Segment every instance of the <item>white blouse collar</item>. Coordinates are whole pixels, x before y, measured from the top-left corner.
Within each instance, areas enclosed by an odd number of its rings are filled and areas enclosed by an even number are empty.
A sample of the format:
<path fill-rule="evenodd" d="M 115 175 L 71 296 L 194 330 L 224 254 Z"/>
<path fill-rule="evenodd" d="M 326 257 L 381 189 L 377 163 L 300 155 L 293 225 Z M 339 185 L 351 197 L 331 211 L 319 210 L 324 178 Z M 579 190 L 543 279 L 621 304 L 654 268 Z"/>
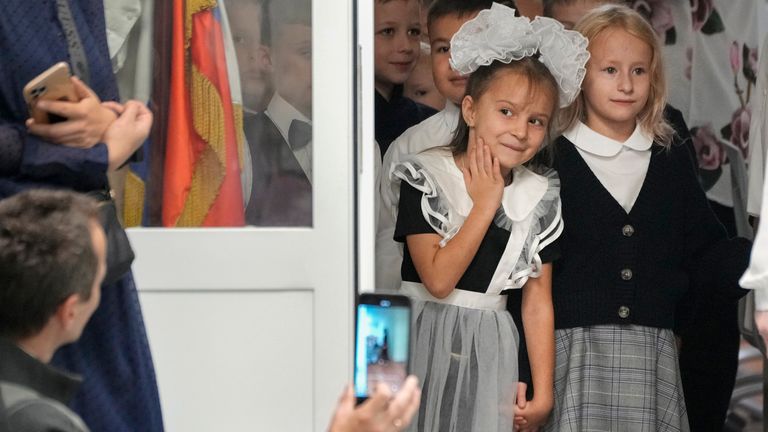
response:
<path fill-rule="evenodd" d="M 276 92 L 267 107 L 266 113 L 278 128 L 286 141 L 288 141 L 289 131 L 292 120 L 299 120 L 311 124 L 311 120 L 305 116 L 278 94 Z"/>
<path fill-rule="evenodd" d="M 505 212 L 510 219 L 517 222 L 521 221 L 528 217 L 539 203 L 548 189 L 549 183 L 548 179 L 541 175 L 535 173 L 523 166 L 519 166 L 513 169 L 513 180 L 511 184 L 505 187 L 502 202 Z"/>
<path fill-rule="evenodd" d="M 624 147 L 638 151 L 649 151 L 654 139 L 643 132 L 641 127 L 637 126 L 631 136 L 623 143 L 607 137 L 593 130 L 580 121 L 562 134 L 581 150 L 597 156 L 608 157 L 616 156 Z"/>
<path fill-rule="evenodd" d="M 534 172 L 523 166 L 518 166 L 512 169 L 513 181 L 503 189 L 502 207 L 509 218 L 518 222 L 526 219 L 539 203 L 549 187 L 549 182 L 547 178 Z M 456 182 L 464 189 L 464 180 L 462 172 L 456 165 L 450 152 L 446 151 L 443 156 L 444 169 L 452 174 Z M 467 215 L 472 206 L 470 198 L 464 207 Z M 439 151 L 430 154 L 440 155 Z"/>

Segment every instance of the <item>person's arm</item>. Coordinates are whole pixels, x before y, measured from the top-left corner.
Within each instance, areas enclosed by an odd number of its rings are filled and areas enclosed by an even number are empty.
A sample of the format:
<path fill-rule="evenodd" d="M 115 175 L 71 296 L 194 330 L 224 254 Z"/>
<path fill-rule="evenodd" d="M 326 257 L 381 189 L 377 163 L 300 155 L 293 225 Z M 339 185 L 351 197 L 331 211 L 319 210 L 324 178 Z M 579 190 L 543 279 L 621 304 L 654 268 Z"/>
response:
<path fill-rule="evenodd" d="M 525 325 L 525 337 L 528 342 L 528 353 L 530 360 L 533 386 L 536 390 L 533 399 L 526 404 L 524 408 L 516 407 L 515 412 L 515 427 L 523 429 L 534 429 L 542 426 L 547 419 L 554 403 L 553 390 L 553 382 L 555 361 L 554 346 L 554 315 L 552 301 L 552 264 L 548 263 L 542 265 L 540 276 L 536 278 L 529 278 L 523 289 L 522 314 Z"/>
<path fill-rule="evenodd" d="M 328 430 L 332 432 L 388 432 L 404 430 L 410 423 L 419 406 L 421 395 L 417 378 L 413 376 L 409 376 L 402 387 L 393 398 L 388 386 L 381 383 L 377 385 L 372 395 L 361 405 L 355 406 L 356 399 L 351 385 L 346 387 L 338 403 Z"/>
<path fill-rule="evenodd" d="M 107 171 L 117 169 L 139 148 L 145 138 L 138 141 L 137 137 L 144 133 L 146 120 L 151 124 L 151 114 L 144 106 L 132 108 L 117 126 L 110 120 L 105 129 L 98 119 L 90 119 L 87 114 L 83 118 L 81 110 L 97 99 L 91 90 L 79 83 L 80 91 L 92 95 L 85 98 L 90 102 L 84 104 L 59 102 L 49 102 L 48 111 L 63 115 L 71 115 L 78 119 L 50 125 L 36 125 L 31 123 L 29 129 L 21 124 L 0 119 L 0 152 L 4 158 L 0 172 L 0 176 L 19 178 L 26 182 L 49 184 L 81 190 L 92 190 L 104 187 L 104 176 Z M 97 112 L 109 111 L 112 119 L 124 111 L 124 106 L 113 102 L 104 102 L 98 107 Z M 82 136 L 76 133 L 73 137 L 86 139 L 86 141 L 60 142 L 73 125 L 92 132 L 82 132 Z M 98 132 L 100 142 L 94 142 L 95 138 L 86 138 Z M 132 106 L 138 102 L 129 102 Z"/>
<path fill-rule="evenodd" d="M 49 143 L 36 136 L 29 134 L 24 126 L 0 119 L 0 146 L 3 150 L 3 155 L 10 155 L 16 160 L 3 160 L 3 169 L 0 176 L 10 178 L 22 178 L 28 181 L 51 184 L 83 190 L 89 190 L 103 187 L 103 179 L 108 167 L 108 153 L 106 145 L 102 144 L 85 149 L 68 147 Z"/>
<path fill-rule="evenodd" d="M 532 398 L 534 388 L 532 386 L 530 365 L 525 334 L 525 327 L 522 318 L 522 290 L 516 289 L 507 294 L 507 310 L 512 317 L 519 334 L 518 361 L 518 378 L 516 403 L 516 407 L 523 408 L 526 406 L 528 400 Z"/>
<path fill-rule="evenodd" d="M 440 247 L 441 236 L 434 234 L 423 234 L 409 235 L 406 240 L 412 259 L 423 284 L 432 295 L 438 298 L 444 298 L 452 292 L 474 257 L 491 223 L 500 204 L 505 181 L 501 178 L 498 159 L 492 159 L 489 148 L 480 141 L 477 145 L 471 146 L 467 153 L 468 167 L 463 167 L 462 171 L 467 190 L 473 202 L 473 206 L 457 234 L 444 247 Z"/>

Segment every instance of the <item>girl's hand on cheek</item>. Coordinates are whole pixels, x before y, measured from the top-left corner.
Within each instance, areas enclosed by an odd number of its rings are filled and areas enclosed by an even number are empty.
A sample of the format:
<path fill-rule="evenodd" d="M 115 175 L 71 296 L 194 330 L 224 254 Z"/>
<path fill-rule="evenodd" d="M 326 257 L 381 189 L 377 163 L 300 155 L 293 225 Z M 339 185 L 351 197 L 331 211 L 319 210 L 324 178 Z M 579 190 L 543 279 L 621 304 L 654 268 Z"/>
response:
<path fill-rule="evenodd" d="M 468 149 L 464 156 L 462 170 L 466 187 L 469 195 L 473 202 L 473 206 L 479 209 L 495 213 L 501 202 L 504 186 L 504 181 L 501 175 L 498 159 L 491 156 L 490 148 L 484 142 L 482 138 L 477 138 L 471 128 Z"/>

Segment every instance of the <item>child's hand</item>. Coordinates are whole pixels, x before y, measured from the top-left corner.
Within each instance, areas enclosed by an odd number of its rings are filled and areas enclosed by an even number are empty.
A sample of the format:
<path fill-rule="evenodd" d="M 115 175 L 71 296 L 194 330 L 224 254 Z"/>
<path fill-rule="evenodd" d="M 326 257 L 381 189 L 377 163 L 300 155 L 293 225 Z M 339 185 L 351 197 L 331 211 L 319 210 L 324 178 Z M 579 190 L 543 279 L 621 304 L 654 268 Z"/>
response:
<path fill-rule="evenodd" d="M 89 148 L 102 141 L 103 136 L 108 127 L 116 120 L 117 116 L 114 111 L 102 105 L 98 96 L 85 84 L 75 77 L 71 77 L 79 101 L 75 102 L 40 100 L 36 106 L 42 110 L 66 118 L 66 120 L 58 123 L 50 124 L 38 124 L 32 119 L 27 120 L 28 131 L 32 134 L 37 135 L 50 142 L 71 147 L 84 148 Z"/>
<path fill-rule="evenodd" d="M 504 181 L 501 175 L 498 158 L 492 158 L 490 149 L 481 138 L 475 139 L 474 131 L 470 129 L 470 144 L 465 155 L 465 165 L 461 168 L 468 193 L 473 202 L 474 207 L 495 213 L 501 202 L 504 186 Z"/>
<path fill-rule="evenodd" d="M 523 432 L 536 431 L 546 423 L 552 409 L 553 403 L 550 401 L 544 401 L 540 398 L 537 400 L 534 396 L 534 399 L 524 404 L 522 408 L 519 403 L 515 405 L 514 430 Z"/>

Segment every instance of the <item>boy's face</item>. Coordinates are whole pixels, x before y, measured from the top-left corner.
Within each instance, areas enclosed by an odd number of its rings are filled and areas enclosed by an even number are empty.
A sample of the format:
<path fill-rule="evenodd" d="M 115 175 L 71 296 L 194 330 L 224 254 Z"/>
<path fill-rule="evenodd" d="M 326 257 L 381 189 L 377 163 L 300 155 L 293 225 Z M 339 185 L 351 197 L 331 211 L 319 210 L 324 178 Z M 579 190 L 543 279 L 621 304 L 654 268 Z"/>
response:
<path fill-rule="evenodd" d="M 576 23 L 590 10 L 606 2 L 603 1 L 594 0 L 575 0 L 577 1 L 572 1 L 567 4 L 562 2 L 553 4 L 551 11 L 551 17 L 560 22 L 561 22 L 566 29 L 573 29 Z"/>
<path fill-rule="evenodd" d="M 384 93 L 388 93 L 394 85 L 403 84 L 408 78 L 415 66 L 419 55 L 420 29 L 418 0 L 391 0 L 386 3 L 375 0 L 374 47 L 375 81 L 377 90 Z"/>
<path fill-rule="evenodd" d="M 438 91 L 434 83 L 431 68 L 431 64 L 429 56 L 424 56 L 423 53 L 416 67 L 404 85 L 404 90 L 403 94 L 410 99 L 441 111 L 444 108 L 446 101 L 445 97 Z"/>
<path fill-rule="evenodd" d="M 465 93 L 468 76 L 462 76 L 452 69 L 449 62 L 450 56 L 450 40 L 463 24 L 475 17 L 476 13 L 460 17 L 456 15 L 447 15 L 434 20 L 429 29 L 431 50 L 432 72 L 435 85 L 440 93 L 456 105 L 460 104 Z"/>
<path fill-rule="evenodd" d="M 311 27 L 304 24 L 284 24 L 273 33 L 272 47 L 270 52 L 273 69 L 273 77 L 277 93 L 308 118 L 312 119 L 312 50 Z"/>
<path fill-rule="evenodd" d="M 262 8 L 260 4 L 239 1 L 231 3 L 228 16 L 235 48 L 238 64 L 243 96 L 245 107 L 259 112 L 265 110 L 272 96 L 273 89 L 271 74 L 269 68 L 269 61 L 266 50 L 262 43 L 261 34 Z"/>

